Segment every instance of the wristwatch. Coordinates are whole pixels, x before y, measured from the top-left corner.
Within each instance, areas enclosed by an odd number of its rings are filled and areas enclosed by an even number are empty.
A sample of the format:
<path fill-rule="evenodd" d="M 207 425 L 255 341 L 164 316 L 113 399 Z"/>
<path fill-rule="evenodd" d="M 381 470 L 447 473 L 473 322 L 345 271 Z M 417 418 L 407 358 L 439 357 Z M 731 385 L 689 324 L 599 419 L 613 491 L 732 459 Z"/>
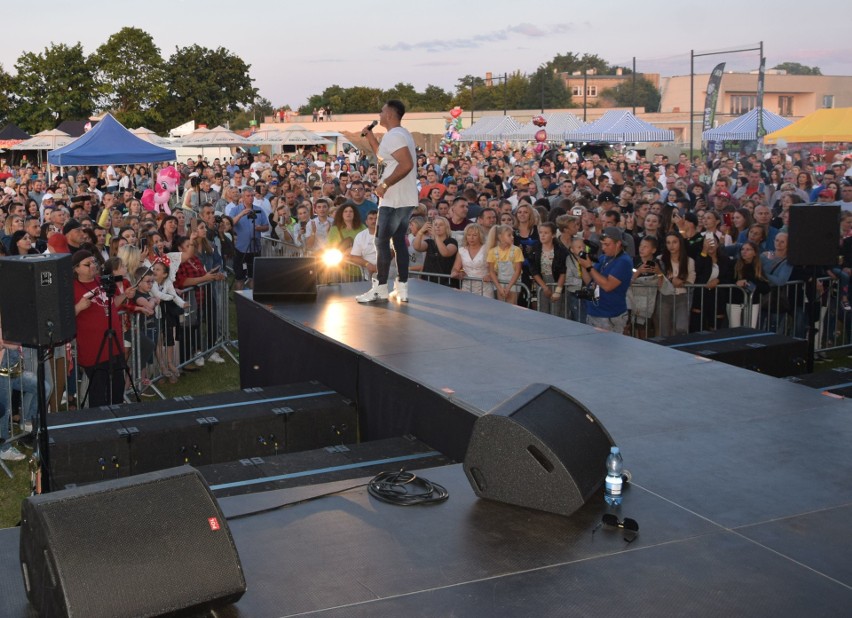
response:
<path fill-rule="evenodd" d="M 381 184 L 382 188 L 384 188 L 386 190 L 389 188 L 386 182 L 382 182 Z"/>

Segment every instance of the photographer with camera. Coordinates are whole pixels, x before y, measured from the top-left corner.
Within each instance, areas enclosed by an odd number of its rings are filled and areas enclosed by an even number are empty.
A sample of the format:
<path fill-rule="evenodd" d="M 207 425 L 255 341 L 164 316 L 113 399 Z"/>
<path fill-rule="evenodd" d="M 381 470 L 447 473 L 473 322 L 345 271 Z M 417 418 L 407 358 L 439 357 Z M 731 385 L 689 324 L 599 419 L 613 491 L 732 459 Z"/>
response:
<path fill-rule="evenodd" d="M 586 300 L 587 317 L 586 323 L 595 327 L 622 334 L 628 319 L 626 296 L 631 283 L 633 264 L 631 258 L 623 251 L 623 231 L 617 227 L 606 227 L 600 235 L 600 245 L 602 254 L 595 264 L 585 252 L 579 254 L 578 261 L 583 269 L 582 278 L 585 285 L 593 283 L 597 286 L 591 299 Z"/>
<path fill-rule="evenodd" d="M 106 331 L 110 330 L 115 334 L 123 332 L 118 309 L 134 292 L 133 288 L 118 294 L 116 278 L 98 277 L 98 262 L 90 251 L 82 249 L 73 254 L 72 261 L 74 276 L 74 297 L 77 328 L 77 360 L 89 379 L 89 407 L 121 403 L 124 398 L 124 351 L 118 336 L 106 337 Z"/>
<path fill-rule="evenodd" d="M 255 193 L 253 187 L 246 187 L 239 198 L 240 202 L 236 203 L 236 189 L 231 189 L 226 214 L 233 219 L 236 235 L 234 264 L 235 280 L 235 289 L 240 290 L 246 285 L 247 279 L 251 288 L 250 282 L 253 277 L 253 266 L 254 258 L 261 253 L 261 233 L 269 230 L 269 222 L 266 213 L 260 208 L 254 206 Z"/>

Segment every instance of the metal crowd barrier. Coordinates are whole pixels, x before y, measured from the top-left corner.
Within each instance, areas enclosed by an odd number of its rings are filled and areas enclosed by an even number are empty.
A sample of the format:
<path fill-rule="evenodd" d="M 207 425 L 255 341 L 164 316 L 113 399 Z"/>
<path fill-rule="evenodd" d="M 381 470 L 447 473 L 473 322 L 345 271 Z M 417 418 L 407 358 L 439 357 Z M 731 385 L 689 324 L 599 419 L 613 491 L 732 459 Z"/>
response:
<path fill-rule="evenodd" d="M 261 256 L 266 257 L 300 257 L 304 255 L 304 247 L 266 236 L 261 237 Z"/>
<path fill-rule="evenodd" d="M 420 271 L 409 271 L 409 277 L 428 281 L 463 291 L 483 296 L 487 298 L 495 298 L 495 294 L 494 287 L 491 283 L 479 278 L 467 277 L 460 279 L 454 278 L 447 274 L 436 273 Z M 530 308 L 532 302 L 533 296 L 529 287 L 519 280 L 515 285 L 520 289 L 518 305 Z"/>
<path fill-rule="evenodd" d="M 136 401 L 130 381 L 140 394 L 165 397 L 156 384 L 169 376 L 171 366 L 180 369 L 216 352 L 238 362 L 229 348 L 232 340 L 229 320 L 230 304 L 228 281 L 223 279 L 184 289 L 181 295 L 189 311 L 173 323 L 165 319 L 146 321 L 146 316 L 137 312 L 130 316 L 130 331 L 118 337 L 130 342 L 130 348 L 125 348 L 131 381 L 126 380 L 125 401 Z M 48 408 L 51 412 L 66 410 L 83 405 L 82 398 L 88 391 L 88 380 L 76 361 L 76 341 L 55 348 L 46 362 L 46 389 Z M 11 379 L 12 387 L 8 391 L 17 390 L 23 380 L 35 380 L 36 368 L 35 352 L 24 348 L 22 356 L 21 377 Z M 191 299 L 198 292 L 202 292 L 203 301 L 201 305 Z M 12 410 L 11 395 L 9 401 L 3 402 L 7 410 Z M 0 422 L 11 422 L 12 414 L 8 413 Z M 0 366 L 0 380 L 10 379 L 4 376 Z M 161 316 L 165 314 L 165 307 L 161 304 Z M 167 334 L 169 327 L 173 331 L 170 339 Z M 169 346 L 168 341 L 173 338 L 174 344 Z M 16 425 L 12 423 L 13 437 Z"/>
<path fill-rule="evenodd" d="M 640 338 L 670 335 L 737 326 L 751 326 L 759 330 L 800 338 L 807 338 L 807 313 L 809 306 L 803 281 L 791 281 L 779 286 L 771 286 L 770 292 L 756 299 L 749 290 L 738 289 L 744 296 L 743 303 L 729 303 L 730 291 L 737 286 L 733 284 L 719 284 L 712 288 L 705 285 L 686 285 L 687 293 L 679 295 L 676 301 L 662 300 L 655 278 L 647 282 L 637 281 L 632 282 L 628 304 L 630 311 L 627 333 Z M 818 279 L 820 286 L 816 299 L 819 317 L 817 322 L 816 351 L 823 352 L 852 347 L 852 311 L 844 309 L 841 281 L 831 276 Z M 578 301 L 575 294 L 564 290 L 560 299 L 554 304 L 537 285 L 535 291 L 538 311 L 584 323 L 584 301 Z"/>

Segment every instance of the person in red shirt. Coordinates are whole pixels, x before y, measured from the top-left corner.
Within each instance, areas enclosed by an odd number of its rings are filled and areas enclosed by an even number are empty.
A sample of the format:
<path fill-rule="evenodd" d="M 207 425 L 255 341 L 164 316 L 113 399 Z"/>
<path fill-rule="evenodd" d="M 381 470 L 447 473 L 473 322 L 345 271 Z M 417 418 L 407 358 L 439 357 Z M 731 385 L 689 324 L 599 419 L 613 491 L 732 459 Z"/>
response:
<path fill-rule="evenodd" d="M 72 256 L 72 263 L 74 275 L 74 297 L 77 328 L 77 360 L 89 379 L 88 396 L 88 407 L 122 403 L 124 398 L 124 371 L 126 366 L 120 336 L 122 328 L 118 310 L 127 298 L 127 292 L 119 293 L 110 298 L 102 286 L 98 271 L 98 262 L 89 251 L 81 249 Z M 105 332 L 110 327 L 116 336 L 104 341 Z M 112 307 L 111 322 L 109 316 L 110 303 Z M 112 374 L 110 377 L 110 360 L 112 360 Z"/>

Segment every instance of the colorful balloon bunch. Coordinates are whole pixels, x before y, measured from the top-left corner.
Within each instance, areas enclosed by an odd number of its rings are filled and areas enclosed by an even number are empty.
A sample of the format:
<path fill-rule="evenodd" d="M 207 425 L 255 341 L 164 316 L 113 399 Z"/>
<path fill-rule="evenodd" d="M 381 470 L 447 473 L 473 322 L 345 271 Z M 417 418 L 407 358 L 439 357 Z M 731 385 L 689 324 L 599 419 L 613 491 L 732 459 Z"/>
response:
<path fill-rule="evenodd" d="M 442 154 L 450 154 L 453 146 L 460 136 L 460 131 L 462 128 L 462 121 L 461 117 L 463 110 L 461 107 L 457 106 L 449 111 L 451 118 L 447 122 L 445 126 L 445 133 L 440 142 L 439 149 Z"/>

